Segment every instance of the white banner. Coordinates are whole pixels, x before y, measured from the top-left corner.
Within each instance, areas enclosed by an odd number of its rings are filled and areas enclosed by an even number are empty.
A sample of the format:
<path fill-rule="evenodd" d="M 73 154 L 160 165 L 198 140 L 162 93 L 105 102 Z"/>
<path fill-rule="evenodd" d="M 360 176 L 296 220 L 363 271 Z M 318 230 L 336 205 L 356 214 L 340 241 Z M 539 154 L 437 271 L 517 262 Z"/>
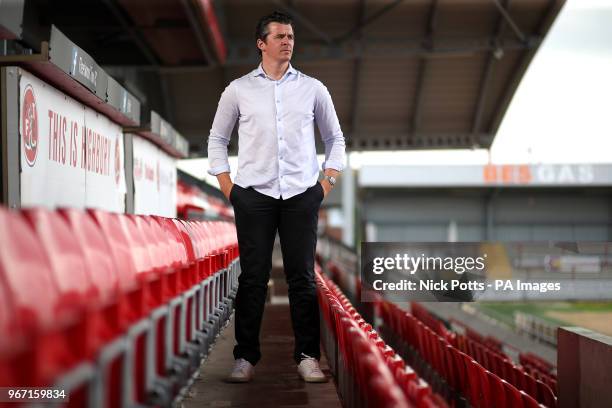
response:
<path fill-rule="evenodd" d="M 177 197 L 177 160 L 158 148 L 159 172 L 158 170 L 159 180 L 159 214 L 168 217 L 176 217 Z"/>
<path fill-rule="evenodd" d="M 438 165 L 421 165 L 389 166 L 379 165 L 363 166 L 359 173 L 359 186 L 364 187 L 476 187 L 501 186 L 540 187 L 546 186 L 565 187 L 612 186 L 612 164 L 572 163 L 566 164 L 518 164 L 456 165 L 452 166 Z"/>
<path fill-rule="evenodd" d="M 176 217 L 176 203 L 177 179 L 176 160 L 147 140 L 135 135 L 133 135 L 133 144 L 134 206 L 136 214 L 157 215 L 168 217 Z"/>
<path fill-rule="evenodd" d="M 21 70 L 20 85 L 20 140 L 21 160 L 20 164 L 21 176 L 21 203 L 23 207 L 32 206 L 85 208 L 90 207 L 124 213 L 125 205 L 124 147 L 121 127 L 69 97 L 25 71 Z"/>
<path fill-rule="evenodd" d="M 124 150 L 123 135 L 121 127 L 117 126 L 106 117 L 90 110 L 85 111 L 85 124 L 87 128 L 87 148 L 86 197 L 86 207 L 91 208 L 98 208 L 118 212 L 124 212 L 126 187 L 124 169 Z"/>

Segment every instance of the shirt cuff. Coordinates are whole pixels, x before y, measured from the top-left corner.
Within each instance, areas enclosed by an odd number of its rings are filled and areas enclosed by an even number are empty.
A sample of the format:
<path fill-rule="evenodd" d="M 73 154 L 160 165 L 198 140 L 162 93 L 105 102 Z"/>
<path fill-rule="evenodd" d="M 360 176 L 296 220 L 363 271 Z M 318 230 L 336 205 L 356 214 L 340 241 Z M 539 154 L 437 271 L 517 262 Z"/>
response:
<path fill-rule="evenodd" d="M 215 176 L 222 173 L 229 172 L 230 172 L 230 168 L 229 164 L 226 164 L 211 168 L 207 171 L 209 175 Z"/>
<path fill-rule="evenodd" d="M 342 163 L 338 162 L 330 161 L 326 161 L 328 162 L 323 162 L 322 167 L 322 169 L 323 171 L 328 168 L 336 170 L 340 172 L 342 172 L 344 168 L 344 166 Z"/>

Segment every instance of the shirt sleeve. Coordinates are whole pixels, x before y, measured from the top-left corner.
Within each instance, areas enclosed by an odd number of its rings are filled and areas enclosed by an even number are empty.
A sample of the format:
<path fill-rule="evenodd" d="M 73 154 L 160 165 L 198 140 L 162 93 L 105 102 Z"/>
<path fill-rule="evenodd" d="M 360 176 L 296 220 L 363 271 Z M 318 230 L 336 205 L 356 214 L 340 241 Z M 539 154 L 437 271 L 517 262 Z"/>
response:
<path fill-rule="evenodd" d="M 323 142 L 325 147 L 325 161 L 323 162 L 322 169 L 331 168 L 341 172 L 344 169 L 346 160 L 345 153 L 345 140 L 339 122 L 333 103 L 331 96 L 327 88 L 321 83 L 317 81 L 317 88 L 314 113 L 316 122 Z"/>
<path fill-rule="evenodd" d="M 214 176 L 221 173 L 230 172 L 227 147 L 229 143 L 233 129 L 239 114 L 238 105 L 236 95 L 235 84 L 230 83 L 222 93 L 209 135 L 208 140 L 208 150 L 209 168 L 208 173 Z"/>

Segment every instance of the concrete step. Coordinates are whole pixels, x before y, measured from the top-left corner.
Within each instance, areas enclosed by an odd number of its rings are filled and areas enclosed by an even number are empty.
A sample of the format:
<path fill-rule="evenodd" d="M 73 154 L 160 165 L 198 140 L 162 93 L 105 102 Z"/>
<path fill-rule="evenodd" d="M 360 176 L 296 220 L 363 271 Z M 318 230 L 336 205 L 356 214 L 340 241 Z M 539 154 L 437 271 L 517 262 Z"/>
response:
<path fill-rule="evenodd" d="M 254 380 L 247 384 L 232 384 L 223 382 L 233 364 L 234 327 L 233 323 L 221 333 L 208 359 L 201 367 L 201 376 L 192 387 L 188 396 L 183 403 L 183 408 L 228 407 L 313 407 L 340 408 L 341 405 L 324 356 L 321 360 L 322 369 L 329 377 L 328 383 L 318 384 L 306 384 L 298 377 L 296 365 L 292 358 L 294 342 L 291 326 L 289 308 L 288 304 L 267 304 L 265 309 L 261 335 L 261 344 L 262 358 L 256 367 Z"/>

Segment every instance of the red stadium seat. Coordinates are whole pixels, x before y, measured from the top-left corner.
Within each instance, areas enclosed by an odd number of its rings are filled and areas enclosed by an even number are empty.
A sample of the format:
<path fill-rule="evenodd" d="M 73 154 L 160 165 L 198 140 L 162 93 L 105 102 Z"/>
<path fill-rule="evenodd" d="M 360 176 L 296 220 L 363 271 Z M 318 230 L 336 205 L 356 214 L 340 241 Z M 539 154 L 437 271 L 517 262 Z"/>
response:
<path fill-rule="evenodd" d="M 187 266 L 187 258 L 186 251 L 183 240 L 180 234 L 176 229 L 172 220 L 164 217 L 156 216 L 152 216 L 149 218 L 151 222 L 155 221 L 163 234 L 169 250 L 169 257 L 172 267 L 178 267 Z"/>
<path fill-rule="evenodd" d="M 183 239 L 173 223 L 168 224 L 163 217 L 149 217 L 150 224 L 157 232 L 158 239 L 164 243 L 168 254 L 169 266 L 176 272 L 178 280 L 178 288 L 181 294 L 180 299 L 181 305 L 179 318 L 183 329 L 179 332 L 177 348 L 178 354 L 191 356 L 194 371 L 199 366 L 200 354 L 203 350 L 199 350 L 204 346 L 196 344 L 200 341 L 196 335 L 196 318 L 202 291 L 198 281 L 198 270 L 196 266 L 189 263 L 184 245 Z"/>
<path fill-rule="evenodd" d="M 128 235 L 135 238 L 131 245 L 136 245 L 137 237 L 142 236 L 142 242 L 138 243 L 149 256 L 151 263 L 149 271 L 144 273 L 150 276 L 148 280 L 151 303 L 150 319 L 152 327 L 147 339 L 151 344 L 147 349 L 146 357 L 141 355 L 136 364 L 138 369 L 138 380 L 145 376 L 145 381 L 136 383 L 140 400 L 144 395 L 144 391 L 157 387 L 160 394 L 164 394 L 177 383 L 188 377 L 195 368 L 197 355 L 192 356 L 194 361 L 190 362 L 185 349 L 185 339 L 188 328 L 188 303 L 184 293 L 189 287 L 183 282 L 183 272 L 179 262 L 178 243 L 172 244 L 168 233 L 151 216 L 129 215 L 124 217 L 123 224 L 129 230 Z"/>
<path fill-rule="evenodd" d="M 131 252 L 131 246 L 128 241 L 124 228 L 118 218 L 117 214 L 108 213 L 103 211 L 90 209 L 88 212 L 102 232 L 110 249 L 110 254 L 113 259 L 118 271 L 120 290 L 121 294 L 127 297 L 127 304 L 130 306 L 125 309 L 126 316 L 125 317 L 130 324 L 144 317 L 148 314 L 149 310 L 147 306 L 148 288 L 146 284 L 146 280 L 139 280 L 137 276 L 137 272 Z"/>
<path fill-rule="evenodd" d="M 456 390 L 464 394 L 468 388 L 468 381 L 469 379 L 467 369 L 465 365 L 464 360 L 462 356 L 463 353 L 457 349 L 451 347 L 449 350 L 451 367 L 452 377 L 449 377 L 449 381 Z"/>
<path fill-rule="evenodd" d="M 3 374 L 4 386 L 26 385 L 34 387 L 50 386 L 70 370 L 76 369 L 84 355 L 80 337 L 71 335 L 70 330 L 77 327 L 78 315 L 72 307 L 72 293 L 66 298 L 62 297 L 43 246 L 20 213 L 0 208 L 0 285 L 5 296 L 4 305 L 6 312 L 2 320 L 2 332 L 11 334 L 1 341 L 0 370 Z"/>
<path fill-rule="evenodd" d="M 532 397 L 523 391 L 520 391 L 520 392 L 522 399 L 522 403 L 524 408 L 540 408 L 540 404 Z"/>
<path fill-rule="evenodd" d="M 512 406 L 508 406 L 506 397 L 505 392 L 505 388 L 503 382 L 503 380 L 491 372 L 487 371 L 486 375 L 487 375 L 492 405 L 497 408 L 513 408 Z"/>
<path fill-rule="evenodd" d="M 115 278 L 108 270 L 104 270 L 105 275 L 93 277 L 93 271 L 87 270 L 87 266 L 93 260 L 85 260 L 85 245 L 73 239 L 73 231 L 67 219 L 59 213 L 41 209 L 29 209 L 23 211 L 24 215 L 28 220 L 39 236 L 50 260 L 53 274 L 61 295 L 62 303 L 71 307 L 83 309 L 78 334 L 83 348 L 80 352 L 84 358 L 92 359 L 100 355 L 109 355 L 108 362 L 110 368 L 112 360 L 116 362 L 119 356 L 116 351 L 110 352 L 113 347 L 111 342 L 112 338 L 120 334 L 118 331 L 122 323 L 116 313 L 125 310 L 120 303 L 108 303 L 109 297 L 100 294 L 108 290 L 112 290 L 112 283 L 105 282 L 106 278 Z M 112 398 L 118 398 L 117 383 L 115 384 Z M 135 255 L 138 251 L 134 249 L 130 252 Z M 97 287 L 96 283 L 102 283 L 102 288 Z M 74 329 L 69 336 L 75 337 Z M 109 370 L 118 370 L 116 365 Z M 131 362 L 124 361 L 123 365 Z"/>
<path fill-rule="evenodd" d="M 117 214 L 117 218 L 122 227 L 127 239 L 126 242 L 130 250 L 130 255 L 135 266 L 136 274 L 152 274 L 158 272 L 160 268 L 159 265 L 155 265 L 149 251 L 147 239 L 143 232 L 136 223 L 135 218 L 140 218 L 132 215 Z"/>
<path fill-rule="evenodd" d="M 405 364 L 404 360 L 391 349 L 392 353 L 394 354 L 390 356 L 386 356 L 385 360 L 386 360 L 387 365 L 392 373 L 396 373 L 399 369 L 399 371 L 404 372 L 405 370 Z"/>
<path fill-rule="evenodd" d="M 52 273 L 60 294 L 60 301 L 65 308 L 83 307 L 98 297 L 98 289 L 94 286 L 90 276 L 87 271 L 81 247 L 74 239 L 68 223 L 58 213 L 42 208 L 24 209 L 22 213 L 40 240 L 43 249 L 47 255 L 51 266 Z"/>
<path fill-rule="evenodd" d="M 372 377 L 368 384 L 368 399 L 374 400 L 371 406 L 385 408 L 410 407 L 404 396 L 394 383 L 391 378 L 385 378 L 381 375 L 377 375 Z"/>
<path fill-rule="evenodd" d="M 69 406 L 97 405 L 105 407 L 147 405 L 166 406 L 199 366 L 201 358 L 228 316 L 236 282 L 238 250 L 234 227 L 228 223 L 185 222 L 166 218 L 115 214 L 93 209 L 85 211 L 66 209 L 55 211 L 39 208 L 28 209 L 18 212 L 0 208 L 0 334 L 0 386 L 58 386 L 72 391 Z M 392 368 L 404 367 L 403 360 L 380 339 L 380 345 Z M 377 363 L 386 367 L 384 358 L 378 355 Z"/>
<path fill-rule="evenodd" d="M 416 380 L 408 382 L 407 388 L 407 392 L 410 400 L 418 406 L 420 406 L 425 398 L 431 395 L 431 388 L 427 382 L 420 378 L 416 379 Z"/>
<path fill-rule="evenodd" d="M 88 271 L 93 284 L 98 289 L 98 295 L 101 300 L 116 299 L 119 289 L 119 279 L 117 273 L 117 268 L 114 262 L 114 258 L 108 256 L 110 249 L 99 228 L 87 213 L 79 210 L 71 209 L 61 209 L 57 212 L 64 217 L 68 223 L 71 229 L 71 233 L 77 238 L 76 242 L 80 245 L 87 271 Z"/>
<path fill-rule="evenodd" d="M 149 224 L 151 234 L 149 238 L 153 243 L 157 245 L 157 249 L 159 252 L 161 263 L 158 267 L 164 267 L 169 268 L 173 266 L 173 261 L 174 261 L 172 249 L 168 235 L 163 230 L 157 221 L 151 216 L 140 216 L 145 222 Z"/>
<path fill-rule="evenodd" d="M 150 341 L 154 333 L 151 328 L 150 314 L 155 306 L 161 301 L 160 276 L 147 261 L 142 242 L 138 242 L 134 226 L 125 215 L 114 214 L 99 210 L 89 209 L 88 213 L 96 223 L 104 235 L 117 268 L 121 295 L 126 306 L 123 311 L 127 325 L 127 341 L 115 343 L 106 347 L 99 363 L 103 371 L 111 370 L 110 390 L 105 393 L 108 397 L 103 403 L 113 405 L 122 400 L 126 404 L 134 398 L 141 401 L 144 397 L 145 357 L 146 343 Z M 122 371 L 134 375 L 121 375 Z M 97 390 L 103 387 L 99 384 Z M 128 391 L 121 391 L 122 387 Z"/>
<path fill-rule="evenodd" d="M 478 397 L 479 397 L 477 406 L 484 408 L 490 407 L 494 405 L 492 400 L 492 396 L 489 383 L 488 372 L 484 367 L 476 362 L 473 362 L 473 370 L 475 371 L 476 375 L 474 379 L 478 385 L 479 393 Z"/>
<path fill-rule="evenodd" d="M 545 384 L 541 381 L 536 381 L 537 392 L 538 400 L 549 408 L 556 408 L 558 405 L 557 398 L 554 393 L 549 386 Z"/>
<path fill-rule="evenodd" d="M 414 370 L 410 366 L 406 366 L 402 369 L 400 368 L 395 370 L 395 377 L 398 383 L 402 389 L 408 397 L 408 382 L 416 380 L 418 376 Z"/>
<path fill-rule="evenodd" d="M 507 407 L 523 407 L 523 398 L 521 392 L 514 386 L 508 382 L 502 379 L 502 383 L 504 387 L 506 402 Z"/>

